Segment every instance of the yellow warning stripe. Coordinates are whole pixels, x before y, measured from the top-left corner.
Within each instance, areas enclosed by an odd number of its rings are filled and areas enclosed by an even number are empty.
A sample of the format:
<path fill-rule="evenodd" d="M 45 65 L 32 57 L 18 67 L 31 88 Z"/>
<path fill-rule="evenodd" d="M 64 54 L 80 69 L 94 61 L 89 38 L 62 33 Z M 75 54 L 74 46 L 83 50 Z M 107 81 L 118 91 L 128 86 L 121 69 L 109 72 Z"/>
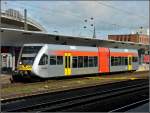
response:
<path fill-rule="evenodd" d="M 20 70 L 32 70 L 32 66 L 30 65 L 19 65 L 17 69 Z"/>

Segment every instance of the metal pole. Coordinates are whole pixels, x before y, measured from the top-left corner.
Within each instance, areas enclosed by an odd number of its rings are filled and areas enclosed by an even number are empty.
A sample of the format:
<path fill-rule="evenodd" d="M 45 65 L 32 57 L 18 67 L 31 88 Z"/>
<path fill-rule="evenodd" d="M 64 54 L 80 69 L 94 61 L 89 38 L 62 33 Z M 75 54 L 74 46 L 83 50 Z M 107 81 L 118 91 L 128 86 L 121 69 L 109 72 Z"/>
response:
<path fill-rule="evenodd" d="M 89 18 L 94 22 L 90 25 L 93 27 L 93 38 L 96 38 L 96 31 L 95 26 L 95 22 L 93 17 Z"/>
<path fill-rule="evenodd" d="M 15 59 L 16 59 L 15 56 L 16 56 L 15 51 L 15 47 L 12 47 L 12 71 L 14 71 L 16 66 Z"/>
<path fill-rule="evenodd" d="M 96 38 L 95 27 L 94 25 L 93 37 L 94 38 Z"/>
<path fill-rule="evenodd" d="M 28 10 L 24 9 L 24 30 L 25 30 L 29 29 L 27 27 L 27 11 Z"/>

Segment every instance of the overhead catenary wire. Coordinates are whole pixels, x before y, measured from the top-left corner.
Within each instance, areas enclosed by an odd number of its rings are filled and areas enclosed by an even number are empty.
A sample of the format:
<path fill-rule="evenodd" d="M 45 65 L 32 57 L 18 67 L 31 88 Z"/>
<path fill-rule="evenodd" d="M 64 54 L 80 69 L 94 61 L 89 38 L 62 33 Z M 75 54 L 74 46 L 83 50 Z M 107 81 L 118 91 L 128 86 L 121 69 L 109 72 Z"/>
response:
<path fill-rule="evenodd" d="M 126 10 L 112 6 L 111 4 L 107 4 L 102 2 L 99 2 L 97 3 L 107 7 L 118 11 L 121 12 L 128 14 L 128 15 L 137 17 L 141 19 L 146 19 L 148 18 L 142 15 L 138 15 L 132 12 L 130 12 Z"/>
<path fill-rule="evenodd" d="M 131 27 L 127 26 L 114 23 L 111 23 L 104 20 L 99 20 L 97 21 L 102 22 L 108 25 L 114 26 L 116 29 L 116 27 L 121 28 L 127 28 L 131 29 L 138 28 L 136 27 Z M 82 20 L 78 18 L 86 18 L 80 15 L 74 14 L 72 13 L 71 15 L 80 21 Z M 48 10 L 51 11 L 53 14 L 54 12 L 58 14 L 62 14 L 62 12 L 58 10 L 57 11 L 55 10 Z M 34 7 L 36 5 L 29 5 L 35 8 L 34 9 L 32 8 L 29 9 L 34 10 L 42 7 L 38 6 Z M 44 13 L 51 14 L 50 12 L 46 11 L 42 12 Z M 21 8 L 25 8 L 18 5 L 14 4 L 13 4 L 11 5 L 19 6 Z M 118 10 L 119 9 L 112 6 L 111 7 L 112 8 L 114 8 Z M 103 3 L 97 2 L 99 3 L 104 5 L 105 4 Z M 110 5 L 107 4 L 107 6 L 109 6 L 110 8 Z M 68 13 L 66 12 L 65 12 L 63 13 Z M 106 3 L 105 5 L 106 7 Z M 29 8 L 29 7 L 28 6 L 28 8 Z M 128 11 L 128 13 L 129 13 L 129 12 Z M 131 13 L 130 12 L 130 14 L 131 14 Z"/>
<path fill-rule="evenodd" d="M 130 26 L 122 25 L 117 23 L 113 23 L 100 19 L 98 19 L 98 22 L 102 23 L 106 25 L 114 26 L 115 30 L 116 28 L 120 29 L 118 28 L 127 29 L 134 29 L 138 27 L 134 26 Z M 82 16 L 84 15 L 81 15 L 72 13 L 71 15 L 76 21 L 80 21 L 81 23 L 82 19 L 83 18 L 87 18 Z M 62 15 L 62 11 L 52 9 L 52 10 L 47 11 L 43 12 L 48 15 L 50 15 L 55 12 L 55 13 L 60 14 Z M 132 13 L 127 11 L 121 10 L 120 9 L 110 5 L 106 4 L 105 5 L 106 6 L 112 8 L 116 10 L 119 10 L 125 13 L 126 13 L 131 16 L 134 15 Z M 30 5 L 31 7 L 30 9 L 29 6 L 28 7 L 27 9 L 29 9 L 36 11 L 36 9 L 40 10 L 38 9 L 42 7 L 34 5 Z M 24 8 L 24 5 L 23 7 L 15 4 L 12 5 L 15 5 L 21 8 Z M 99 4 L 103 4 L 104 5 L 104 3 L 98 2 Z M 69 14 L 71 13 L 65 12 L 63 12 Z M 65 25 L 63 22 L 62 25 Z M 94 25 L 97 26 L 99 25 Z M 35 6 L 37 7 L 34 7 Z"/>

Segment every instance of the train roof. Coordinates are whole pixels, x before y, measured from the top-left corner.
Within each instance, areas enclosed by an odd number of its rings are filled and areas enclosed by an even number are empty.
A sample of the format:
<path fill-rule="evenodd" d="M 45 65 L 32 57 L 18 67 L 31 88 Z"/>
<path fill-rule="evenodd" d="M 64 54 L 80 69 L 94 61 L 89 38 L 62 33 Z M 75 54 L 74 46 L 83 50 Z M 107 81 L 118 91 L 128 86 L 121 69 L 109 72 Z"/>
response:
<path fill-rule="evenodd" d="M 4 46 L 22 46 L 23 44 L 30 43 L 43 43 L 58 44 L 74 45 L 78 45 L 94 47 L 99 46 L 109 47 L 116 48 L 124 48 L 145 49 L 149 50 L 149 44 L 136 43 L 132 42 L 113 41 L 111 40 L 104 40 L 99 37 L 96 37 L 94 40 L 92 37 L 88 37 L 70 36 L 65 36 L 58 34 L 54 34 L 39 32 L 23 30 L 18 29 L 6 28 L 1 28 L 1 32 L 2 34 L 3 40 L 1 40 L 1 45 Z"/>
<path fill-rule="evenodd" d="M 115 51 L 120 52 L 134 52 L 138 53 L 137 49 L 128 49 L 122 48 L 124 49 L 120 48 L 110 48 L 111 53 L 112 52 L 117 52 Z"/>
<path fill-rule="evenodd" d="M 24 44 L 24 46 L 43 46 L 48 45 L 49 48 L 62 49 L 68 48 L 69 49 L 79 49 L 86 48 L 90 50 L 91 48 L 92 50 L 97 47 L 85 46 L 79 46 L 71 45 L 67 45 L 53 44 L 48 44 L 38 43 L 40 44 L 34 43 L 30 43 L 32 44 Z M 131 52 L 137 52 L 137 49 L 133 49 L 119 48 L 110 48 L 109 47 L 110 51 L 117 51 L 124 52 L 122 51 L 126 52 L 130 51 Z"/>
<path fill-rule="evenodd" d="M 42 44 L 38 43 L 40 44 L 34 43 L 30 43 L 32 44 L 23 44 L 23 46 L 44 46 L 46 44 L 44 44 L 40 43 Z"/>

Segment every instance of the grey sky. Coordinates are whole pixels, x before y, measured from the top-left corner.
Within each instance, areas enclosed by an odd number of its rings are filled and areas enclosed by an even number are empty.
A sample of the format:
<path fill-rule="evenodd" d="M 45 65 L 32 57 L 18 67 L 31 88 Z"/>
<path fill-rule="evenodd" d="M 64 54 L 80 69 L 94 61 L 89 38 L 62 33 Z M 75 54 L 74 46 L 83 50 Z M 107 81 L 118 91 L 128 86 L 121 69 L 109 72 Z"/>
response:
<path fill-rule="evenodd" d="M 2 3 L 2 7 L 3 9 L 7 8 L 12 8 L 17 9 L 23 12 L 24 7 L 28 10 L 28 16 L 34 19 L 44 26 L 49 33 L 53 33 L 55 32 L 52 32 L 57 30 L 59 34 L 69 35 L 84 36 L 91 37 L 92 35 L 93 29 L 94 28 L 89 25 L 94 24 L 96 28 L 96 32 L 97 36 L 102 38 L 107 36 L 109 34 L 131 33 L 131 31 L 137 29 L 141 26 L 145 28 L 149 28 L 149 2 L 147 1 L 94 1 L 7 1 L 7 3 L 3 2 Z M 93 19 L 95 20 L 90 20 L 91 17 L 95 18 Z M 86 18 L 87 22 L 83 22 Z M 84 29 L 84 27 L 85 26 L 88 28 Z"/>

